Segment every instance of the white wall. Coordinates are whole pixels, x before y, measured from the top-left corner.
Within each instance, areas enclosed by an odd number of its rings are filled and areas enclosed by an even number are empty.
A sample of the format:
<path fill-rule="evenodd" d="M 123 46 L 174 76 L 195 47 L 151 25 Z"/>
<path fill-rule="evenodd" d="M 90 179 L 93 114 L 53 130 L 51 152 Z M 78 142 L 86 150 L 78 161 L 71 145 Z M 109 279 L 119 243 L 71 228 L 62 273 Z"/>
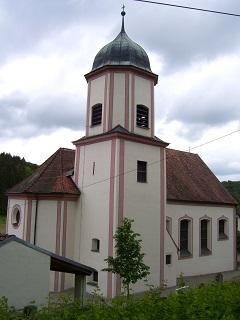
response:
<path fill-rule="evenodd" d="M 1 263 L 0 274 L 0 297 L 5 296 L 7 297 L 9 306 L 13 306 L 16 308 L 22 308 L 27 305 L 33 300 L 38 307 L 44 307 L 47 303 L 47 298 L 49 291 L 49 281 L 50 257 L 42 253 L 27 247 L 14 241 L 13 241 L 1 247 L 0 248 Z"/>
<path fill-rule="evenodd" d="M 186 215 L 192 218 L 192 258 L 179 258 L 177 261 L 177 278 L 182 271 L 185 276 L 192 276 L 202 274 L 213 273 L 231 270 L 234 270 L 234 239 L 233 209 L 229 208 L 213 206 L 176 205 L 171 204 L 167 204 L 167 216 L 172 217 L 172 236 L 179 247 L 179 219 Z M 211 232 L 212 250 L 211 254 L 205 255 L 200 255 L 200 234 L 199 219 L 205 216 L 212 218 L 212 225 Z M 229 225 L 228 240 L 218 240 L 218 219 L 223 216 L 228 218 Z"/>

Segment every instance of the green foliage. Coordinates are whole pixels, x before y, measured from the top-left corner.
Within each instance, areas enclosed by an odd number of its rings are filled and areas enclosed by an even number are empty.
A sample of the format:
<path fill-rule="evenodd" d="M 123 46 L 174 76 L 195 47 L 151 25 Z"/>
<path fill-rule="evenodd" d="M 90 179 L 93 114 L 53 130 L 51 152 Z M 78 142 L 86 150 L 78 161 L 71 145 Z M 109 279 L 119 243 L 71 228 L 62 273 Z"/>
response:
<path fill-rule="evenodd" d="M 7 198 L 5 194 L 6 190 L 10 188 L 19 182 L 34 171 L 38 166 L 29 162 L 26 162 L 24 158 L 21 159 L 19 156 L 12 156 L 8 153 L 0 153 L 0 178 L 1 176 L 0 183 L 0 215 L 6 215 L 7 209 Z"/>
<path fill-rule="evenodd" d="M 73 301 L 68 297 L 60 297 L 57 303 L 49 302 L 48 307 L 44 308 L 32 319 L 43 320 L 58 320 L 62 319 L 71 320 L 151 320 L 159 319 L 164 320 L 217 320 L 215 319 L 235 320 L 239 319 L 240 309 L 240 281 L 228 282 L 222 285 L 214 281 L 194 289 L 192 288 L 179 294 L 173 294 L 166 298 L 161 298 L 161 291 L 152 289 L 139 299 L 133 295 L 128 299 L 122 295 L 109 301 L 106 300 L 96 292 L 95 296 L 84 305 L 78 300 Z M 13 308 L 8 308 L 7 301 L 4 297 L 0 302 L 0 320 L 17 319 L 28 319 L 23 315 L 22 311 L 18 312 Z"/>
<path fill-rule="evenodd" d="M 239 205 L 240 203 L 240 181 L 223 181 L 222 183 L 223 185 L 228 191 L 237 202 Z"/>
<path fill-rule="evenodd" d="M 132 223 L 134 220 L 129 219 L 125 217 L 123 220 L 123 225 L 117 228 L 117 230 L 113 238 L 115 239 L 115 252 L 116 258 L 110 257 L 104 260 L 108 263 L 108 268 L 103 269 L 102 271 L 113 272 L 111 273 L 119 274 L 121 278 L 123 286 L 127 291 L 127 296 L 129 296 L 129 284 L 135 284 L 138 280 L 146 278 L 149 273 L 149 267 L 144 264 L 143 259 L 145 255 L 144 253 L 141 253 L 141 246 L 140 244 L 142 240 L 137 238 L 141 235 L 136 233 L 132 230 Z"/>

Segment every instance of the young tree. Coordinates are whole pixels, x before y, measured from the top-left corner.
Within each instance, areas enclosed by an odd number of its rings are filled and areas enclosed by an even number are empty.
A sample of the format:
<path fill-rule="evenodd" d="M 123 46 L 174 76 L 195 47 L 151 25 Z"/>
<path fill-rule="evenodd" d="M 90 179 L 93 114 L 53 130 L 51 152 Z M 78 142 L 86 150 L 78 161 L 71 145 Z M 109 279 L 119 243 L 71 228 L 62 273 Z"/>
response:
<path fill-rule="evenodd" d="M 102 271 L 112 272 L 120 275 L 124 289 L 127 291 L 127 297 L 129 297 L 130 288 L 130 284 L 135 284 L 138 280 L 148 277 L 150 267 L 144 264 L 143 259 L 145 255 L 144 253 L 141 253 L 141 247 L 140 243 L 142 240 L 138 238 L 141 234 L 135 233 L 132 229 L 132 222 L 135 221 L 124 217 L 122 226 L 117 228 L 117 230 L 113 238 L 115 239 L 115 258 L 109 256 L 108 258 L 104 260 L 108 263 L 108 268 L 103 269 Z"/>

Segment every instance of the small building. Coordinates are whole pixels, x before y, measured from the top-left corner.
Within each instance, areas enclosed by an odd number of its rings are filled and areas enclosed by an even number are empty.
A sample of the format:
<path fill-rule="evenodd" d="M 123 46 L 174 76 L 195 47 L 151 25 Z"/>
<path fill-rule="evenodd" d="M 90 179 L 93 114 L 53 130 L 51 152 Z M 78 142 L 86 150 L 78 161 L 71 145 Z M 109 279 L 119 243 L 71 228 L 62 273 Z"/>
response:
<path fill-rule="evenodd" d="M 33 302 L 39 309 L 47 305 L 49 292 L 50 280 L 50 270 L 75 274 L 75 288 L 74 297 L 85 299 L 86 285 L 86 276 L 90 276 L 94 269 L 71 260 L 57 255 L 14 236 L 9 236 L 0 242 L 0 255 L 1 259 L 0 278 L 0 297 L 6 296 L 9 306 L 13 306 L 17 309 L 21 309 Z"/>

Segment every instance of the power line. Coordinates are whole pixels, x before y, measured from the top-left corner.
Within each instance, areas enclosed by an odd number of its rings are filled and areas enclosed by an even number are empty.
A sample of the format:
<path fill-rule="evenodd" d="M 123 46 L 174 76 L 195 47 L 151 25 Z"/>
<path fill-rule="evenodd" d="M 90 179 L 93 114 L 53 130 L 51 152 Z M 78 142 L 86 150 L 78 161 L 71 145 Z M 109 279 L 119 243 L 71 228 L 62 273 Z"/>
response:
<path fill-rule="evenodd" d="M 222 139 L 226 137 L 234 134 L 240 132 L 240 128 L 239 130 L 234 131 L 219 137 L 212 140 L 210 140 L 197 146 L 190 148 L 188 149 L 190 150 L 185 150 L 185 152 L 189 152 L 189 151 L 203 146 L 216 141 Z M 117 178 L 124 175 L 137 171 L 137 169 L 133 169 L 131 170 L 123 172 L 125 173 L 120 174 L 100 180 L 91 184 L 86 185 L 81 188 L 86 188 L 97 184 L 102 183 L 114 178 Z M 162 162 L 160 161 L 165 161 L 167 158 L 166 156 L 165 158 L 159 160 L 148 164 L 146 165 L 149 166 Z M 25 206 L 31 200 L 29 200 L 18 206 L 22 207 L 20 206 Z M 9 211 L 10 210 L 15 206 L 10 206 L 12 207 L 8 207 Z M 32 203 L 34 203 L 38 200 L 32 200 Z M 170 157 L 169 155 L 168 157 L 169 159 Z M 175 155 L 171 156 L 172 157 L 175 157 L 173 156 Z"/>
<path fill-rule="evenodd" d="M 232 13 L 218 11 L 206 9 L 201 8 L 191 7 L 179 5 L 164 3 L 155 1 L 143 0 L 132 0 L 135 1 L 142 2 L 151 4 L 155 4 L 160 5 L 173 7 L 185 9 L 200 11 L 205 12 L 218 14 L 227 15 L 231 16 L 240 17 L 240 14 L 236 14 Z"/>

